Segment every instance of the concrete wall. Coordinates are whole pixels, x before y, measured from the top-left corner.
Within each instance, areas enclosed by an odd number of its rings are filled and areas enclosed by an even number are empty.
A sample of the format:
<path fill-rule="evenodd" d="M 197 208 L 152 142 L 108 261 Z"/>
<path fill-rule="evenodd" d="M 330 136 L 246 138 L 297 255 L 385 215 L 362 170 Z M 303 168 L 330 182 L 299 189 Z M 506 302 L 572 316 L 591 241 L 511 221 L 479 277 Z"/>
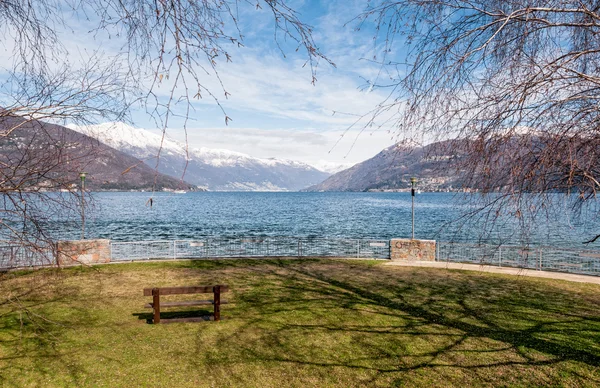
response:
<path fill-rule="evenodd" d="M 110 240 L 106 239 L 98 239 L 94 240 L 59 241 L 57 245 L 58 257 L 58 266 L 66 265 L 83 264 L 106 263 L 110 262 Z"/>
<path fill-rule="evenodd" d="M 408 261 L 412 260 L 419 261 L 435 261 L 436 241 L 432 240 L 392 239 L 390 242 L 390 257 L 392 261 Z"/>

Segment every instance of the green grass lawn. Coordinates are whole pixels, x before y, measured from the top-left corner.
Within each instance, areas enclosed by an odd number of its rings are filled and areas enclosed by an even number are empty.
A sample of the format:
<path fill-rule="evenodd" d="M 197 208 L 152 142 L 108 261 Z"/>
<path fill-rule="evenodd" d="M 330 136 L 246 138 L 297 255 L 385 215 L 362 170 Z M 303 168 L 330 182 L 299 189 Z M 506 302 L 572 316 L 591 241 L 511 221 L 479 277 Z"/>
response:
<path fill-rule="evenodd" d="M 471 272 L 386 266 L 379 262 L 328 260 L 227 260 L 142 263 L 3 274 L 0 280 L 0 386 L 42 386 L 163 386 L 168 387 L 191 386 L 281 387 L 286 386 L 595 386 L 600 386 L 600 287 L 595 285 Z M 146 324 L 152 311 L 143 307 L 152 298 L 141 296 L 144 287 L 218 284 L 228 284 L 233 291 L 222 296 L 233 304 L 222 306 L 223 321 L 161 325 Z M 190 311 L 177 313 L 175 309 L 165 316 L 190 316 Z M 183 299 L 187 296 L 169 296 L 169 300 Z M 202 316 L 210 309 L 191 313 Z"/>

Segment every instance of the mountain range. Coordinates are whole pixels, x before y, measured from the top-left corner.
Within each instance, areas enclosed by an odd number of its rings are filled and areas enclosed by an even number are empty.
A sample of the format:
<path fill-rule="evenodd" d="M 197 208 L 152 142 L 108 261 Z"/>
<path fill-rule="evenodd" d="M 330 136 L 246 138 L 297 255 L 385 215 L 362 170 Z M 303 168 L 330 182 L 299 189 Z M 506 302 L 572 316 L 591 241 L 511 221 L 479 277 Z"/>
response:
<path fill-rule="evenodd" d="M 70 126 L 71 129 L 78 131 L 122 152 L 141 160 L 150 167 L 170 176 L 177 177 L 184 176 L 186 181 L 209 190 L 220 191 L 296 191 L 321 182 L 330 175 L 304 163 L 290 160 L 268 159 L 256 158 L 245 154 L 227 150 L 203 148 L 189 148 L 184 144 L 167 137 L 121 123 L 105 123 L 92 126 Z"/>
<path fill-rule="evenodd" d="M 110 147 L 83 134 L 62 126 L 34 120 L 28 121 L 18 117 L 6 116 L 0 118 L 0 131 L 10 134 L 0 137 L 0 173 L 4 185 L 33 189 L 44 187 L 50 190 L 66 189 L 79 184 L 79 172 L 87 172 L 86 187 L 91 190 L 194 190 L 196 187 L 180 179 L 168 176 L 157 172 L 134 157 Z"/>
<path fill-rule="evenodd" d="M 456 157 L 438 143 L 421 147 L 395 145 L 385 149 L 372 158 L 333 175 L 326 173 L 304 163 L 289 160 L 261 159 L 233 151 L 203 148 L 187 148 L 185 144 L 173 140 L 167 137 L 121 123 L 108 123 L 92 126 L 72 126 L 66 127 L 37 121 L 25 122 L 21 118 L 5 117 L 0 122 L 0 129 L 20 125 L 10 136 L 0 138 L 0 156 L 17 160 L 25 153 L 46 148 L 46 160 L 56 159 L 54 155 L 61 155 L 53 173 L 70 177 L 66 180 L 72 185 L 78 183 L 78 171 L 88 171 L 87 187 L 92 190 L 193 190 L 199 187 L 210 190 L 225 191 L 369 191 L 404 190 L 410 188 L 410 177 L 417 176 L 419 180 L 419 188 L 429 191 L 458 189 L 463 186 L 458 174 L 447 167 Z"/>
<path fill-rule="evenodd" d="M 406 190 L 411 187 L 410 177 L 418 177 L 419 188 L 428 191 L 446 191 L 459 189 L 462 185 L 458 174 L 451 173 L 452 169 L 448 168 L 450 162 L 457 157 L 439 142 L 424 146 L 403 146 L 398 144 L 388 147 L 372 158 L 357 164 L 346 170 L 336 173 L 320 183 L 307 188 L 306 191 L 369 191 Z"/>

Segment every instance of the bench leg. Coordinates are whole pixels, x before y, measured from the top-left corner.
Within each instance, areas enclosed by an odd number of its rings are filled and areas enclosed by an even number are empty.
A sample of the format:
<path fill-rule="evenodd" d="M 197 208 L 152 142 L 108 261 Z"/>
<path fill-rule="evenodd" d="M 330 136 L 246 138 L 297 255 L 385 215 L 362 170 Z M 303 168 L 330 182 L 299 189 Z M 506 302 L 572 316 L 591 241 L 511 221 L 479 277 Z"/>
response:
<path fill-rule="evenodd" d="M 160 323 L 160 298 L 159 289 L 155 287 L 152 291 L 153 299 L 153 314 L 154 312 L 153 319 L 153 323 L 156 324 Z"/>
<path fill-rule="evenodd" d="M 216 285 L 218 286 L 214 286 L 214 321 L 220 321 L 220 285 Z"/>

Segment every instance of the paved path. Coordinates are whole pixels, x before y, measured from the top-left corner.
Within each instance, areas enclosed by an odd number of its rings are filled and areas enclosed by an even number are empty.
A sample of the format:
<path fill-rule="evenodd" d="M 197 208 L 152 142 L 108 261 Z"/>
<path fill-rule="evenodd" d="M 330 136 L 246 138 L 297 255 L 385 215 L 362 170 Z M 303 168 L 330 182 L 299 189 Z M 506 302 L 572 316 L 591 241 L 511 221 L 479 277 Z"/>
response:
<path fill-rule="evenodd" d="M 530 269 L 514 268 L 485 265 L 471 264 L 448 262 L 422 261 L 391 261 L 383 265 L 413 267 L 425 267 L 464 270 L 515 275 L 555 279 L 577 282 L 600 284 L 600 276 L 581 275 L 557 272 L 541 271 Z"/>

